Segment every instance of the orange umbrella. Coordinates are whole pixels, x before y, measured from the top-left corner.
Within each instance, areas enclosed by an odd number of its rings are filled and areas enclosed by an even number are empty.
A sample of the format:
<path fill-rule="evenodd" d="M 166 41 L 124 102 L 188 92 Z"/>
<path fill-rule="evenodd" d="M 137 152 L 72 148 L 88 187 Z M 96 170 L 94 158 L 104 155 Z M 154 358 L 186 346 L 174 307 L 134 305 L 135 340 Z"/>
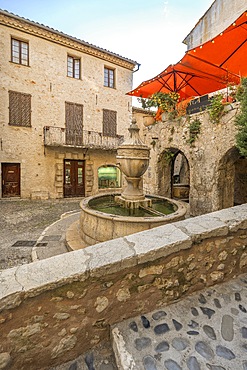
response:
<path fill-rule="evenodd" d="M 247 76 L 247 65 L 246 61 L 247 49 L 247 12 L 244 12 L 240 17 L 223 32 L 213 39 L 197 47 L 186 52 L 183 58 L 177 64 L 168 66 L 165 70 L 155 77 L 147 81 L 142 82 L 137 88 L 128 93 L 128 95 L 139 96 L 146 98 L 157 92 L 162 92 L 167 93 L 173 91 L 180 93 L 180 100 L 195 96 L 200 96 L 226 87 L 230 84 L 239 84 L 241 76 Z"/>
<path fill-rule="evenodd" d="M 239 77 L 222 68 L 212 65 L 208 65 L 206 70 L 200 70 L 201 66 L 194 62 L 192 64 L 188 62 L 185 56 L 178 64 L 168 66 L 165 70 L 155 77 L 150 80 L 142 82 L 137 88 L 128 93 L 128 95 L 137 96 L 145 98 L 150 97 L 153 93 L 160 92 L 168 93 L 171 92 L 179 92 L 181 101 L 190 97 L 203 95 L 213 91 L 216 91 L 225 88 L 229 82 L 236 84 L 240 81 Z"/>

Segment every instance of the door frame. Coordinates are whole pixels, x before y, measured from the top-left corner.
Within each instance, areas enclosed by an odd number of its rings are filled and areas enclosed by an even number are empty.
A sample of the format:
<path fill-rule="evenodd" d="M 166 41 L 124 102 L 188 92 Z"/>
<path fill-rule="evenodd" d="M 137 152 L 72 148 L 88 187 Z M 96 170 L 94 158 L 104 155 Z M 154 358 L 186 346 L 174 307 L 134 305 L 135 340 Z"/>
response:
<path fill-rule="evenodd" d="M 64 165 L 63 163 L 64 168 L 63 185 L 63 194 L 64 198 L 79 197 L 84 197 L 85 195 L 85 160 L 83 159 L 66 159 L 65 157 L 64 161 Z M 73 163 L 70 168 L 73 170 L 71 171 L 70 172 L 70 184 L 71 185 L 67 184 L 68 187 L 69 185 L 72 191 L 72 194 L 66 194 L 66 161 L 67 162 Z M 82 169 L 82 184 L 81 186 L 83 191 L 80 193 L 77 192 L 80 187 L 78 183 L 78 165 L 79 162 L 83 162 Z M 74 177 L 72 179 L 71 175 L 72 176 Z M 76 163 L 78 164 L 76 165 L 74 164 Z"/>

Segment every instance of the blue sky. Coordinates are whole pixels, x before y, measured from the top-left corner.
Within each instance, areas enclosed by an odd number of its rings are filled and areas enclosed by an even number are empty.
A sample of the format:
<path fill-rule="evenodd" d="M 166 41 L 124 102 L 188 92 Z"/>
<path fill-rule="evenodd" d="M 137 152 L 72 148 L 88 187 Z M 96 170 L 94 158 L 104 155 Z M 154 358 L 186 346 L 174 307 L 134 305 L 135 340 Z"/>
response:
<path fill-rule="evenodd" d="M 139 72 L 135 73 L 133 88 L 143 81 L 153 77 L 166 68 L 169 64 L 179 62 L 187 48 L 182 41 L 213 2 L 212 0 L 106 0 L 22 0 L 0 0 L 0 8 L 58 30 L 136 61 L 141 64 Z"/>

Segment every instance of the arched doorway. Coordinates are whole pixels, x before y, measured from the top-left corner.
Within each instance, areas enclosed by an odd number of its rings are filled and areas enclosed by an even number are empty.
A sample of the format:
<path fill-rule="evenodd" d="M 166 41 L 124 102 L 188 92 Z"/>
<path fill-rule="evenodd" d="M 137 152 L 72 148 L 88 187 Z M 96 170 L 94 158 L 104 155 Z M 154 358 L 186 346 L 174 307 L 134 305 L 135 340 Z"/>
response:
<path fill-rule="evenodd" d="M 183 152 L 176 148 L 168 148 L 163 151 L 158 160 L 158 186 L 159 194 L 167 197 L 172 198 L 188 201 L 189 199 L 190 175 L 190 170 L 188 161 L 186 157 Z"/>
<path fill-rule="evenodd" d="M 219 209 L 222 209 L 236 205 L 242 204 L 247 202 L 247 157 L 241 157 L 237 148 L 234 147 L 229 150 L 222 158 L 219 164 L 219 174 L 218 189 L 219 205 Z"/>

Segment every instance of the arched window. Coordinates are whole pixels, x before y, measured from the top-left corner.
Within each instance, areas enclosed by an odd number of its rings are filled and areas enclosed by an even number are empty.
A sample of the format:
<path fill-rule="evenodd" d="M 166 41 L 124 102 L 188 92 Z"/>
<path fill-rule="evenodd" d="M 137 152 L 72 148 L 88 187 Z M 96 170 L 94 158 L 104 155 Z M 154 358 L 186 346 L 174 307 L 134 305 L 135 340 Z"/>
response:
<path fill-rule="evenodd" d="M 98 185 L 99 189 L 110 188 L 117 188 L 121 187 L 121 172 L 118 167 L 111 165 L 106 165 L 98 168 Z"/>

